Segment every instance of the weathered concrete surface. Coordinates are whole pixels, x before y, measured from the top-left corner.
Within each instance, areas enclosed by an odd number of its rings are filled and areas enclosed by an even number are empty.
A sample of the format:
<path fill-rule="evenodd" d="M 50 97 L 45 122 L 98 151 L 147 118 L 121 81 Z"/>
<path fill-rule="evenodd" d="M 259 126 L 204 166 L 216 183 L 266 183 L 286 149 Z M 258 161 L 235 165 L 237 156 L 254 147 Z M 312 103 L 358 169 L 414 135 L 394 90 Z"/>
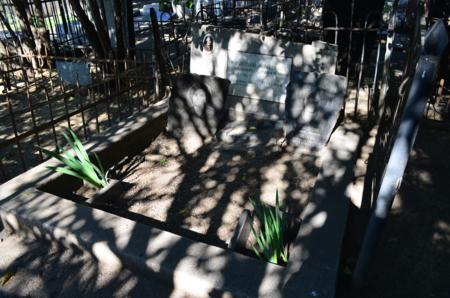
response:
<path fill-rule="evenodd" d="M 294 80 L 292 80 L 288 87 L 286 105 L 285 131 L 288 143 L 293 144 L 301 148 L 319 151 L 325 146 L 335 126 L 341 109 L 343 105 L 347 85 L 347 81 L 345 77 L 329 74 L 307 73 L 299 73 Z"/>
<path fill-rule="evenodd" d="M 334 297 L 335 293 L 341 250 L 347 219 L 350 197 L 356 194 L 351 194 L 354 177 L 354 166 L 358 156 L 357 150 L 361 136 L 357 133 L 360 126 L 349 121 L 339 126 L 332 136 L 328 145 L 324 151 L 322 167 L 309 203 L 305 211 L 301 214 L 302 224 L 297 240 L 291 252 L 286 282 L 283 293 L 290 297 Z"/>
<path fill-rule="evenodd" d="M 152 273 L 178 291 L 201 297 L 226 293 L 238 297 L 310 297 L 318 292 L 321 297 L 333 297 L 340 251 L 348 204 L 346 190 L 352 179 L 354 152 L 359 139 L 350 123 L 336 131 L 324 152 L 323 167 L 309 205 L 302 215 L 303 223 L 286 268 L 262 262 L 216 247 L 201 243 L 109 213 L 72 202 L 36 189 L 37 183 L 53 175 L 45 166 L 56 163 L 51 160 L 2 185 L 0 193 L 0 214 L 6 226 L 12 229 L 51 239 L 55 239 L 67 245 L 75 245 L 91 253 L 102 263 L 112 268 L 128 267 L 143 272 Z M 148 124 L 149 113 L 155 119 L 165 114 L 166 106 L 162 104 L 138 115 L 89 143 L 111 162 L 131 149 L 137 150 L 133 144 L 143 137 L 142 133 L 126 134 L 130 131 L 152 129 Z M 111 146 L 114 141 L 118 142 L 117 146 Z"/>
<path fill-rule="evenodd" d="M 99 262 L 89 253 L 75 249 L 65 248 L 53 242 L 21 237 L 16 234 L 9 234 L 0 232 L 0 297 L 140 297 L 167 297 L 173 291 L 170 287 L 160 283 L 159 281 L 126 269 L 117 270 Z M 11 274 L 8 281 L 4 284 L 5 276 Z"/>

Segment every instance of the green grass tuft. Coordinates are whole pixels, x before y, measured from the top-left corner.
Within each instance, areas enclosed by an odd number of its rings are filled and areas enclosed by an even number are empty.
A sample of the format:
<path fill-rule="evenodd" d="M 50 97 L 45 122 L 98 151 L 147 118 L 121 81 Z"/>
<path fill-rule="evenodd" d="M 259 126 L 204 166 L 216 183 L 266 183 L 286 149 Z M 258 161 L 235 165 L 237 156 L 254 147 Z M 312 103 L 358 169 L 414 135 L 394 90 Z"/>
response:
<path fill-rule="evenodd" d="M 100 189 L 104 187 L 108 184 L 107 173 L 104 169 L 96 153 L 94 153 L 96 164 L 92 162 L 83 145 L 73 131 L 69 129 L 69 135 L 63 132 L 63 135 L 67 142 L 71 150 L 68 150 L 61 153 L 50 151 L 44 148 L 40 149 L 49 156 L 54 158 L 60 161 L 66 165 L 66 167 L 48 167 L 49 169 L 81 179 L 90 184 L 96 188 Z"/>
<path fill-rule="evenodd" d="M 251 226 L 253 236 L 256 240 L 256 244 L 252 247 L 254 252 L 260 259 L 268 261 L 272 263 L 278 264 L 282 262 L 286 263 L 288 258 L 287 248 L 284 242 L 283 236 L 286 229 L 286 214 L 279 204 L 278 191 L 276 192 L 276 204 L 275 209 L 261 202 L 256 203 L 255 201 L 251 200 L 251 202 L 254 208 L 253 222 Z M 257 231 L 254 226 L 255 218 L 260 222 L 260 226 Z"/>

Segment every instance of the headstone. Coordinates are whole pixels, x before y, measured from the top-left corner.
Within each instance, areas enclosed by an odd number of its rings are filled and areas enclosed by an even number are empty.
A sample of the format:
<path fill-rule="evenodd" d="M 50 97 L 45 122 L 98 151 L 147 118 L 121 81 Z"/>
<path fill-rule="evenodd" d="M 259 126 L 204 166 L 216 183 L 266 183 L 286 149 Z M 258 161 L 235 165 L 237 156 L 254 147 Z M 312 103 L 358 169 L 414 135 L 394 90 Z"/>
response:
<path fill-rule="evenodd" d="M 89 68 L 89 63 L 79 62 L 56 61 L 56 67 L 59 77 L 65 82 L 70 85 L 76 86 L 78 81 L 81 86 L 86 86 L 92 83 Z"/>
<path fill-rule="evenodd" d="M 275 56 L 292 59 L 292 76 L 299 72 L 322 72 L 334 74 L 336 68 L 337 56 L 337 46 L 319 41 L 308 44 L 298 43 L 252 33 L 248 33 L 238 30 L 222 28 L 214 26 L 193 24 L 192 27 L 192 35 L 190 69 L 191 73 L 206 75 L 214 75 L 219 77 L 226 78 L 227 73 L 228 51 L 241 52 L 262 55 Z"/>
<path fill-rule="evenodd" d="M 226 77 L 231 81 L 230 95 L 260 99 L 279 102 L 284 102 L 286 95 L 286 89 L 289 79 L 292 59 L 288 58 L 284 58 L 277 56 L 259 55 L 236 51 L 228 51 L 228 63 Z"/>
<path fill-rule="evenodd" d="M 302 72 L 319 72 L 334 73 L 337 59 L 337 47 L 320 41 L 307 45 L 241 31 L 205 25 L 193 25 L 191 49 L 190 72 L 203 75 L 212 75 L 230 80 L 230 99 L 228 103 L 232 114 L 246 115 L 252 113 L 259 117 L 273 119 L 284 119 L 284 104 L 286 96 L 285 89 L 291 78 Z"/>
<path fill-rule="evenodd" d="M 171 96 L 169 102 L 169 106 L 167 130 L 172 136 L 180 140 L 188 153 L 193 152 L 214 136 L 222 124 L 226 121 L 225 102 L 227 95 L 230 82 L 228 80 L 210 76 L 204 76 L 192 74 L 180 74 L 175 77 Z"/>
<path fill-rule="evenodd" d="M 288 144 L 295 146 L 302 150 L 314 151 L 321 150 L 326 144 L 338 119 L 339 113 L 343 105 L 347 82 L 345 77 L 330 74 L 308 73 L 300 73 L 296 77 L 288 86 L 287 91 L 285 125 L 285 133 Z"/>

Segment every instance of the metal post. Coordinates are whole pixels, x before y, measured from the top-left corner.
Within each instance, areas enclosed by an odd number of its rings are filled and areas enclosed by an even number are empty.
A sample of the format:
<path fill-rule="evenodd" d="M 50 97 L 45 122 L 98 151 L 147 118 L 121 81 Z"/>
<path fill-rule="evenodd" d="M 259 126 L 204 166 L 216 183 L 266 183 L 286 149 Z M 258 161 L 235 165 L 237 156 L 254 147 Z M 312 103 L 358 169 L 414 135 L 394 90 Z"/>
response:
<path fill-rule="evenodd" d="M 370 17 L 374 14 L 381 15 L 376 11 L 370 11 L 366 17 L 364 25 L 363 41 L 361 54 L 359 71 L 357 85 L 355 100 L 354 115 L 356 116 L 357 114 L 358 102 L 362 79 L 364 67 L 364 62 L 366 46 L 367 28 Z"/>
<path fill-rule="evenodd" d="M 416 67 L 414 77 L 395 141 L 387 164 L 386 169 L 377 198 L 375 208 L 372 214 L 367 228 L 353 275 L 353 287 L 359 291 L 362 287 L 366 277 L 369 265 L 375 251 L 377 243 L 380 237 L 394 199 L 400 187 L 405 169 L 419 128 L 428 99 L 433 94 L 435 85 L 440 58 L 442 55 L 448 43 L 448 37 L 446 31 L 445 26 L 441 20 L 432 27 L 427 34 L 424 47 L 425 53 L 430 55 L 424 55 L 420 57 Z"/>
<path fill-rule="evenodd" d="M 347 52 L 347 65 L 346 76 L 347 82 L 349 78 L 351 59 L 351 49 L 353 34 L 353 20 L 354 10 L 355 0 L 352 0 L 351 5 L 350 27 L 349 36 L 349 40 Z M 346 102 L 344 99 L 344 115 L 345 113 L 345 108 Z M 348 97 L 348 88 L 346 91 Z"/>

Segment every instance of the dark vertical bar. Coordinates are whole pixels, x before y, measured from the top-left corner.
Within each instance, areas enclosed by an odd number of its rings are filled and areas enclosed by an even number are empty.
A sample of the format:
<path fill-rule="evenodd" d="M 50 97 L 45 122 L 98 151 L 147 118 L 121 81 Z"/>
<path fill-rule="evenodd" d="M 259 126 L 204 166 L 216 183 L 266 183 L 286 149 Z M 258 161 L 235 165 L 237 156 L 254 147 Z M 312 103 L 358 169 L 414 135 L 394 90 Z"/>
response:
<path fill-rule="evenodd" d="M 124 62 L 125 75 L 124 78 L 127 82 L 128 87 L 127 90 L 127 98 L 129 105 L 129 110 L 131 115 L 133 112 L 134 104 L 134 100 L 133 96 L 130 97 L 131 92 L 132 88 L 132 84 L 130 75 L 132 74 L 129 73 L 129 68 L 128 61 L 130 52 L 127 48 L 126 53 L 126 59 Z"/>
<path fill-rule="evenodd" d="M 64 31 L 64 35 L 67 35 L 69 31 L 67 21 L 64 10 L 63 4 L 63 0 L 57 0 L 59 13 L 61 13 L 58 15 L 62 17 L 61 18 L 63 26 Z M 59 22 L 59 18 L 58 16 L 58 20 Z"/>
<path fill-rule="evenodd" d="M 350 23 L 349 40 L 347 52 L 347 63 L 346 78 L 348 82 L 349 77 L 351 61 L 351 50 L 353 34 L 353 22 L 354 10 L 355 0 L 352 0 L 351 3 L 351 10 Z M 345 101 L 344 99 L 344 115 L 345 113 L 346 99 Z M 346 92 L 347 96 L 345 97 L 348 97 L 348 85 L 347 88 Z"/>
<path fill-rule="evenodd" d="M 47 91 L 44 87 L 45 97 L 48 105 L 50 117 L 52 129 L 53 136 L 55 144 L 55 148 L 57 149 L 59 148 L 57 138 L 55 126 L 54 119 L 53 111 L 51 102 Z"/>
<path fill-rule="evenodd" d="M 4 168 L 3 161 L 3 157 L 1 157 L 0 160 L 0 170 L 2 174 L 2 181 L 6 181 L 7 180 L 7 176 Z"/>
<path fill-rule="evenodd" d="M 43 160 L 43 156 L 42 151 L 40 147 L 41 147 L 40 139 L 38 129 L 37 131 L 36 118 L 34 112 L 33 106 L 29 91 L 30 86 L 29 85 L 27 81 L 26 81 L 25 85 L 27 90 L 26 91 L 26 95 L 30 111 L 32 120 L 33 128 L 35 131 L 35 137 L 38 145 L 38 149 L 39 155 L 41 160 Z"/>
<path fill-rule="evenodd" d="M 133 61 L 133 65 L 135 73 L 135 87 L 137 94 L 136 94 L 138 102 L 138 111 L 141 111 L 142 107 L 141 91 L 141 87 L 139 83 L 138 82 L 139 78 L 138 80 L 137 67 L 137 59 L 135 54 Z"/>
<path fill-rule="evenodd" d="M 77 89 L 75 94 L 76 98 L 78 94 L 79 102 L 79 106 L 81 111 L 82 123 L 84 135 L 84 136 L 87 141 L 88 135 L 88 134 L 86 126 L 85 117 L 83 107 L 83 100 L 79 93 L 80 87 L 79 79 L 77 73 L 76 86 L 77 84 Z"/>
<path fill-rule="evenodd" d="M 107 112 L 108 124 L 112 125 L 111 124 L 111 120 L 110 101 L 110 88 L 108 87 L 109 83 L 109 79 L 107 82 L 105 73 L 106 63 L 101 67 L 102 71 L 102 79 L 104 83 L 102 87 L 104 92 L 103 93 L 106 98 L 106 106 Z M 107 90 L 109 91 L 106 91 Z"/>
<path fill-rule="evenodd" d="M 62 91 L 63 98 L 65 110 L 65 112 L 67 119 L 68 128 L 71 129 L 71 125 L 70 121 L 68 105 L 67 98 L 65 91 L 64 83 L 63 83 L 62 79 L 59 80 L 60 84 L 60 87 Z"/>
<path fill-rule="evenodd" d="M 119 72 L 118 67 L 118 60 L 116 59 L 114 59 L 113 66 L 114 70 L 114 74 L 115 90 L 114 95 L 116 98 L 118 110 L 118 115 L 120 121 L 121 119 L 121 109 L 120 90 L 120 79 L 118 73 Z"/>
<path fill-rule="evenodd" d="M 98 116 L 98 112 L 97 105 L 95 97 L 95 89 L 93 88 L 88 88 L 88 97 L 89 95 L 89 90 L 92 90 L 90 91 L 91 97 L 91 101 L 93 105 L 95 118 L 96 124 L 96 131 L 99 132 L 100 132 Z"/>
<path fill-rule="evenodd" d="M 9 97 L 7 93 L 6 97 L 7 95 L 8 108 L 10 116 L 14 134 L 15 137 L 14 137 L 18 151 L 23 171 L 27 171 L 27 167 L 24 158 L 21 145 L 18 136 L 17 127 L 15 119 L 12 105 Z"/>

